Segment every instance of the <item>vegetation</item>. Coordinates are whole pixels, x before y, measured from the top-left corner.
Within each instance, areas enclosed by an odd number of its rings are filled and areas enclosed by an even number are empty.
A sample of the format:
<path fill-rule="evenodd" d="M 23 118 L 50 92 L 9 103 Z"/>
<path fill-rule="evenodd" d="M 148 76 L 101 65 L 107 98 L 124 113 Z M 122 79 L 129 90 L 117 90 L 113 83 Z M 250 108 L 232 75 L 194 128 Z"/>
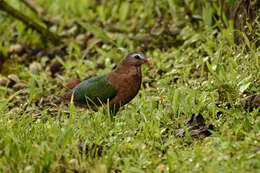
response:
<path fill-rule="evenodd" d="M 259 106 L 254 108 L 240 106 L 240 100 L 249 95 L 260 92 L 260 38 L 259 8 L 256 16 L 245 23 L 245 30 L 234 26 L 234 20 L 229 20 L 221 10 L 220 1 L 165 0 L 157 1 L 86 0 L 70 1 L 36 0 L 43 6 L 47 13 L 60 19 L 58 23 L 41 22 L 39 16 L 17 0 L 7 0 L 9 4 L 40 23 L 62 37 L 63 42 L 57 47 L 33 30 L 4 12 L 0 11 L 0 127 L 0 172 L 145 172 L 260 172 L 260 125 Z M 128 53 L 137 50 L 142 50 L 154 65 L 152 67 L 144 66 L 142 87 L 135 99 L 121 109 L 115 117 L 111 117 L 107 107 L 100 108 L 97 112 L 76 107 L 72 104 L 55 108 L 45 107 L 43 103 L 54 100 L 68 89 L 70 80 L 76 77 L 81 80 L 108 72 Z M 185 128 L 185 122 L 195 113 L 201 113 L 208 123 L 214 126 L 210 136 L 205 138 L 179 137 L 175 135 L 181 128 Z M 234 1 L 225 1 L 231 7 Z M 257 1 L 250 2 L 257 7 Z"/>

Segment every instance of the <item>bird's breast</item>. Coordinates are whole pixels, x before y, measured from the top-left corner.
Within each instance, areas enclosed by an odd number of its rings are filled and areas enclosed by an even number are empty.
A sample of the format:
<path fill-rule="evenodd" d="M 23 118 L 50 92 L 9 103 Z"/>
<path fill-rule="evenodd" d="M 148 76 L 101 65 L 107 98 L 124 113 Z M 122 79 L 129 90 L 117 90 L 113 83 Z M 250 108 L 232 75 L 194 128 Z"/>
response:
<path fill-rule="evenodd" d="M 123 73 L 111 73 L 108 77 L 108 79 L 113 85 L 117 91 L 117 95 L 120 95 L 121 99 L 121 105 L 123 105 L 125 104 L 134 98 L 137 94 L 140 88 L 141 84 L 142 77 L 140 69 L 133 68 Z"/>

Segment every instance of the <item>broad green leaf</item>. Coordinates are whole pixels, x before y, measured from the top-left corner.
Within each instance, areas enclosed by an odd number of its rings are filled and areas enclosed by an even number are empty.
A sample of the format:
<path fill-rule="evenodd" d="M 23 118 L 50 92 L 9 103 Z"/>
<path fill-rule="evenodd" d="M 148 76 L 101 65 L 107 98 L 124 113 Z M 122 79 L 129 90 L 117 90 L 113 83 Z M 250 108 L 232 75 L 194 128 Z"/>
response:
<path fill-rule="evenodd" d="M 245 41 L 245 42 L 249 49 L 250 49 L 251 45 L 250 47 L 250 42 L 248 38 L 244 32 L 241 32 Z"/>
<path fill-rule="evenodd" d="M 218 81 L 218 82 L 222 82 L 221 81 L 217 75 L 214 71 L 211 64 L 207 61 L 206 60 L 206 64 L 208 69 L 211 73 Z"/>
<path fill-rule="evenodd" d="M 250 87 L 251 82 L 247 83 L 246 83 L 240 86 L 239 90 L 242 94 L 247 88 L 248 90 L 249 85 Z"/>
<path fill-rule="evenodd" d="M 114 41 L 100 28 L 96 26 L 86 23 L 79 21 L 78 22 L 79 24 L 87 30 L 92 33 L 97 37 L 101 39 L 102 41 L 112 43 L 114 45 L 116 45 Z"/>
<path fill-rule="evenodd" d="M 239 91 L 243 93 L 246 89 L 247 90 L 251 83 L 250 78 L 251 80 L 252 75 L 249 76 L 238 83 L 239 87 Z"/>
<path fill-rule="evenodd" d="M 106 20 L 107 19 L 106 10 L 104 7 L 105 6 L 98 6 L 97 8 L 97 12 L 99 16 L 101 19 Z"/>
<path fill-rule="evenodd" d="M 129 2 L 125 1 L 127 2 L 123 2 L 120 7 L 119 12 L 119 18 L 120 22 L 125 21 L 127 17 L 129 10 Z"/>
<path fill-rule="evenodd" d="M 205 3 L 205 7 L 203 9 L 203 20 L 205 23 L 205 24 L 210 26 L 212 23 L 212 18 L 213 10 L 210 5 L 209 3 Z"/>
<path fill-rule="evenodd" d="M 213 69 L 211 65 L 207 60 L 206 64 L 209 71 L 213 74 L 214 74 L 214 73 Z"/>
<path fill-rule="evenodd" d="M 226 3 L 231 7 L 233 5 L 234 5 L 235 0 L 225 0 Z"/>

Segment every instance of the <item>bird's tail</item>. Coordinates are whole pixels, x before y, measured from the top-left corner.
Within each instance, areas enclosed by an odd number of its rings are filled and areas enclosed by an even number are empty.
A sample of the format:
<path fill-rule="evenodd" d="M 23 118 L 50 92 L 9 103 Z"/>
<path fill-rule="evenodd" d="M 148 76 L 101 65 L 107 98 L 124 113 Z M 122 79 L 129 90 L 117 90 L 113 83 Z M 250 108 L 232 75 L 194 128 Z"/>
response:
<path fill-rule="evenodd" d="M 72 91 L 68 91 L 62 95 L 57 99 L 53 101 L 49 101 L 45 103 L 43 103 L 43 106 L 46 107 L 56 107 L 61 104 L 64 103 L 64 104 L 68 104 L 70 103 L 73 92 Z"/>

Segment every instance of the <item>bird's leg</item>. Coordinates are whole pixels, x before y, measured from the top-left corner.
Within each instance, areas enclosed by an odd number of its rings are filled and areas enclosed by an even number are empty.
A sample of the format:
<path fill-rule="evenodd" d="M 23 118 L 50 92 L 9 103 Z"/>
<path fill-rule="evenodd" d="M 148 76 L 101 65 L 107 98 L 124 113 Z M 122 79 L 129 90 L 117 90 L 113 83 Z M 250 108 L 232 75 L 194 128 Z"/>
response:
<path fill-rule="evenodd" d="M 120 107 L 119 105 L 115 104 L 111 105 L 110 103 L 110 114 L 112 115 L 116 115 L 116 114 L 118 111 Z"/>
<path fill-rule="evenodd" d="M 110 102 L 109 105 L 110 109 L 110 113 L 113 115 L 117 115 L 116 114 L 118 111 L 121 105 L 120 101 L 121 97 L 119 95 L 115 96 Z"/>

